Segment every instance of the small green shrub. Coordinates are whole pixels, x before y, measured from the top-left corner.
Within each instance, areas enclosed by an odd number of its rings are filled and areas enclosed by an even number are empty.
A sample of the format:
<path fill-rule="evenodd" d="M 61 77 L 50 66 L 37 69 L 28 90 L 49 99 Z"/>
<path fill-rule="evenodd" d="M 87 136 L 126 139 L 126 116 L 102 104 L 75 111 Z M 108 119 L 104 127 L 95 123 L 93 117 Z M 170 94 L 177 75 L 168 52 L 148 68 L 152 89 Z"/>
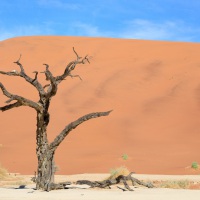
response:
<path fill-rule="evenodd" d="M 196 171 L 199 167 L 199 164 L 197 162 L 193 162 L 191 166 L 191 168 L 195 169 Z"/>
<path fill-rule="evenodd" d="M 128 160 L 128 155 L 127 154 L 123 154 L 122 157 L 123 160 Z"/>

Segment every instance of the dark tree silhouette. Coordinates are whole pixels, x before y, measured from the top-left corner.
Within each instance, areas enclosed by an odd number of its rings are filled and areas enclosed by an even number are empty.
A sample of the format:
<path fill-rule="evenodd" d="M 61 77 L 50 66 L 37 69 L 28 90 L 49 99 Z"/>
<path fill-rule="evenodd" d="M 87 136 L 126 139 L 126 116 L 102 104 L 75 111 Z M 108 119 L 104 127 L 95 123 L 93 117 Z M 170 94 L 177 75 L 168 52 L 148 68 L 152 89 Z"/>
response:
<path fill-rule="evenodd" d="M 55 168 L 54 159 L 54 155 L 57 148 L 69 133 L 78 126 L 84 122 L 91 119 L 103 116 L 109 115 L 111 111 L 103 112 L 96 112 L 84 115 L 76 120 L 67 125 L 55 139 L 50 143 L 48 142 L 47 133 L 47 127 L 49 123 L 50 119 L 49 108 L 52 97 L 57 94 L 58 86 L 60 83 L 68 77 L 81 77 L 77 75 L 72 75 L 72 71 L 74 70 L 76 66 L 80 64 L 84 64 L 89 61 L 88 56 L 86 56 L 83 58 L 78 55 L 74 48 L 73 49 L 76 56 L 75 60 L 68 63 L 62 75 L 54 76 L 50 70 L 48 64 L 44 64 L 45 68 L 44 72 L 46 79 L 49 83 L 44 86 L 39 82 L 38 77 L 38 72 L 34 71 L 35 75 L 33 79 L 28 75 L 27 75 L 23 66 L 20 61 L 21 55 L 19 59 L 15 63 L 19 67 L 19 71 L 14 70 L 9 72 L 0 71 L 0 74 L 11 76 L 18 76 L 23 78 L 37 90 L 39 94 L 39 101 L 35 102 L 31 100 L 18 95 L 13 94 L 9 92 L 0 81 L 0 87 L 3 93 L 9 99 L 4 103 L 8 104 L 0 108 L 1 112 L 7 111 L 14 108 L 22 106 L 27 106 L 35 109 L 37 115 L 36 144 L 36 151 L 38 162 L 37 174 L 34 180 L 36 183 L 36 189 L 49 190 L 53 189 L 54 181 Z"/>

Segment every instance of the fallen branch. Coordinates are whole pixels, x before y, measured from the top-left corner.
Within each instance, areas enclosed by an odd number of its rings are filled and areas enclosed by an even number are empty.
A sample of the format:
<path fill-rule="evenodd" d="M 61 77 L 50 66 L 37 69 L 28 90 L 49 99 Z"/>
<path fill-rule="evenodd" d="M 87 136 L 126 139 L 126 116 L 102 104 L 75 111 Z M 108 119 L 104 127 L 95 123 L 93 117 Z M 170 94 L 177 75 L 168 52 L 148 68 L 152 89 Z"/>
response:
<path fill-rule="evenodd" d="M 108 186 L 109 190 L 111 187 L 109 186 L 121 183 L 123 183 L 126 189 L 130 191 L 133 191 L 129 186 L 127 183 L 127 181 L 131 181 L 133 186 L 134 186 L 136 182 L 137 184 L 142 185 L 149 188 L 153 188 L 155 186 L 151 183 L 145 183 L 135 178 L 134 178 L 130 176 L 134 173 L 132 172 L 127 176 L 125 176 L 121 175 L 114 179 L 110 179 L 102 181 L 93 181 L 83 180 L 79 180 L 75 183 L 80 185 L 85 184 L 91 186 L 92 188 L 96 187 L 103 188 L 107 188 Z M 120 189 L 122 188 L 117 187 Z"/>

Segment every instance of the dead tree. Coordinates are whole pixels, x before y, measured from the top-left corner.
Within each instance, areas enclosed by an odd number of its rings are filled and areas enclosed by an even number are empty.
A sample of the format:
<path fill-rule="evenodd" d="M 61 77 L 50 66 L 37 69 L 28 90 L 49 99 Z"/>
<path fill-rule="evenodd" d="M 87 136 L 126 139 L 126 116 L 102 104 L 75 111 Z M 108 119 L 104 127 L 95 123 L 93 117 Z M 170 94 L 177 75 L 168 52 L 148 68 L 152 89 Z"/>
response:
<path fill-rule="evenodd" d="M 1 112 L 7 111 L 14 108 L 22 106 L 27 106 L 32 108 L 36 111 L 37 117 L 36 142 L 36 151 L 38 162 L 37 175 L 35 179 L 36 185 L 36 189 L 40 189 L 48 191 L 52 189 L 51 186 L 54 181 L 55 168 L 54 161 L 54 155 L 56 150 L 61 143 L 71 131 L 84 122 L 91 119 L 103 116 L 109 115 L 111 111 L 103 112 L 96 112 L 87 114 L 68 124 L 56 137 L 53 142 L 49 143 L 47 136 L 47 127 L 49 123 L 50 119 L 49 107 L 52 98 L 57 94 L 58 86 L 60 83 L 68 77 L 73 77 L 75 76 L 81 78 L 77 75 L 72 75 L 72 71 L 74 70 L 77 65 L 84 64 L 89 61 L 88 57 L 86 56 L 83 58 L 78 55 L 74 48 L 73 49 L 76 56 L 76 59 L 68 63 L 62 75 L 54 76 L 50 70 L 48 64 L 44 64 L 46 70 L 42 72 L 46 75 L 46 79 L 49 83 L 44 86 L 39 82 L 38 77 L 38 73 L 39 72 L 35 71 L 35 76 L 32 78 L 26 73 L 24 68 L 20 61 L 21 55 L 19 59 L 15 63 L 19 67 L 19 71 L 14 70 L 8 72 L 0 71 L 0 74 L 11 76 L 18 76 L 24 79 L 30 84 L 38 91 L 39 95 L 39 101 L 35 102 L 31 100 L 18 95 L 13 94 L 9 92 L 0 81 L 0 87 L 3 93 L 8 99 L 5 103 L 9 104 L 0 108 Z"/>

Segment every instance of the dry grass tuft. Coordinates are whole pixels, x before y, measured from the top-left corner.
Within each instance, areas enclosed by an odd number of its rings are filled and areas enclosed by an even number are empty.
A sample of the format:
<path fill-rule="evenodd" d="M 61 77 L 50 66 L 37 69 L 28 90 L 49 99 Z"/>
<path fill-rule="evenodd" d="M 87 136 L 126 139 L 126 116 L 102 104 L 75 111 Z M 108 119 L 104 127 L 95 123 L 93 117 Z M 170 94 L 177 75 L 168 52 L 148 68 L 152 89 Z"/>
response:
<path fill-rule="evenodd" d="M 0 165 L 0 180 L 2 180 L 8 176 L 8 174 L 7 170 Z"/>
<path fill-rule="evenodd" d="M 120 166 L 122 167 L 115 168 L 110 170 L 110 176 L 106 179 L 114 179 L 118 177 L 119 175 L 123 175 L 126 176 L 130 174 L 130 171 L 124 166 Z"/>
<path fill-rule="evenodd" d="M 190 188 L 191 182 L 187 180 L 181 180 L 177 181 L 162 181 L 156 184 L 155 183 L 156 187 L 160 188 L 164 188 L 179 189 L 186 189 Z"/>

